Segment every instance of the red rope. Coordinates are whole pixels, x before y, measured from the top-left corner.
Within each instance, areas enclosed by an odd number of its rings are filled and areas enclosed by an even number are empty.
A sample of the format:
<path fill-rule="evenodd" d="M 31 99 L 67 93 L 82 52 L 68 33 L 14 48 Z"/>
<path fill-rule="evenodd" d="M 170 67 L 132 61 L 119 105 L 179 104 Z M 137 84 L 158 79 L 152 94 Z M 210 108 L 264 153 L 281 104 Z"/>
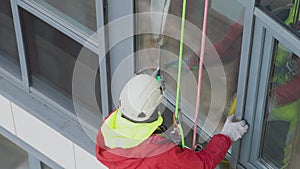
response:
<path fill-rule="evenodd" d="M 204 56 L 205 47 L 206 39 L 206 34 L 207 22 L 208 8 L 209 0 L 205 0 L 204 15 L 203 22 L 202 35 L 201 44 L 201 48 L 199 64 L 198 82 L 198 89 L 197 94 L 196 107 L 195 116 L 194 125 L 193 142 L 193 148 L 195 148 L 196 142 L 197 125 L 198 119 L 199 110 L 201 89 L 202 77 L 203 62 Z"/>

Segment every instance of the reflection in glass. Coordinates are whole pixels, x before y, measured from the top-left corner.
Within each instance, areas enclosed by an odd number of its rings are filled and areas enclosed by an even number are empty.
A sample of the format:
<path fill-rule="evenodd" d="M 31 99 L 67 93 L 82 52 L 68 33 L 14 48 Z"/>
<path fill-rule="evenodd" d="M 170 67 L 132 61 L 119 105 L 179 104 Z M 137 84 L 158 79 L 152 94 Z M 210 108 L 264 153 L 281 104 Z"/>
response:
<path fill-rule="evenodd" d="M 209 68 L 224 69 L 225 73 L 213 77 L 209 77 L 206 67 L 204 67 L 200 110 L 201 114 L 201 121 L 210 114 L 212 127 L 208 126 L 213 132 L 222 117 L 225 122 L 230 103 L 236 92 L 237 84 L 243 27 L 244 8 L 237 0 L 229 0 L 225 1 L 219 0 L 212 0 L 209 7 L 207 31 L 207 40 L 205 53 L 206 63 L 211 63 Z M 161 1 L 149 0 L 136 1 L 136 13 L 153 12 L 147 19 L 136 18 L 137 30 L 148 30 L 154 33 L 141 34 L 136 36 L 136 45 L 135 72 L 144 72 L 151 73 L 158 67 L 163 68 L 162 75 L 166 85 L 166 91 L 171 94 L 173 98 L 175 98 L 178 63 L 180 27 L 181 27 L 181 16 L 182 0 L 165 0 Z M 183 56 L 183 64 L 181 90 L 182 98 L 181 102 L 183 111 L 192 119 L 195 111 L 195 103 L 197 92 L 198 67 L 201 43 L 201 33 L 203 19 L 204 1 L 199 0 L 187 1 L 187 10 L 186 19 L 189 23 L 186 22 L 186 27 L 185 38 L 187 42 L 184 47 Z M 211 104 L 212 94 L 210 78 L 214 78 L 214 85 L 220 85 L 217 89 L 216 93 L 225 93 L 223 98 L 214 99 Z M 214 64 L 214 59 L 219 57 L 221 60 L 220 65 Z M 167 14 L 178 16 L 177 20 Z M 195 31 L 196 26 L 200 31 Z M 171 34 L 176 36 L 174 37 L 168 36 Z"/>
<path fill-rule="evenodd" d="M 79 44 L 62 33 L 25 11 L 21 9 L 21 13 L 23 24 L 23 29 L 26 34 L 24 38 L 27 51 L 27 57 L 29 61 L 30 69 L 31 85 L 36 89 L 43 93 L 71 111 L 75 113 L 72 101 L 72 81 L 76 60 L 80 54 L 84 56 L 84 60 L 83 67 L 91 71 L 91 65 L 99 65 L 98 57 L 96 54 L 86 48 L 84 48 Z M 89 99 L 95 99 L 88 96 L 95 95 L 98 104 L 100 107 L 100 91 L 99 70 L 98 72 L 94 84 L 86 84 L 84 78 L 86 78 L 85 74 L 82 75 L 82 81 L 78 82 L 81 87 L 81 97 L 77 99 L 85 108 L 94 113 L 94 116 L 100 117 L 98 109 Z M 93 94 L 91 89 L 95 84 L 95 90 Z"/>
<path fill-rule="evenodd" d="M 0 63 L 1 67 L 3 67 L 14 73 L 19 77 L 20 77 L 20 66 L 18 53 L 15 33 L 12 15 L 10 4 L 10 0 L 4 0 L 1 2 L 0 9 Z"/>
<path fill-rule="evenodd" d="M 0 159 L 1 169 L 29 169 L 29 164 L 28 160 L 27 153 L 16 145 L 8 140 L 4 136 L 0 135 Z"/>
<path fill-rule="evenodd" d="M 288 27 L 295 33 L 299 36 L 300 36 L 300 32 L 299 34 L 300 28 L 300 18 L 299 14 L 300 12 L 299 10 L 300 4 L 299 0 L 260 0 L 260 6 L 263 10 L 267 11 L 276 18 L 277 18 L 279 22 Z"/>
<path fill-rule="evenodd" d="M 290 51 L 284 46 L 277 42 L 275 46 L 273 69 L 273 73 L 271 77 L 271 81 L 268 101 L 266 113 L 265 128 L 261 156 L 265 161 L 270 162 L 278 168 L 296 168 L 299 166 L 300 146 L 298 138 L 300 136 L 299 129 L 300 94 L 300 61 L 299 57 Z"/>
<path fill-rule="evenodd" d="M 47 8 L 52 12 L 53 12 L 63 18 L 68 22 L 69 22 L 85 32 L 91 34 L 96 31 L 97 30 L 96 25 L 96 15 L 95 0 L 62 0 L 64 1 L 56 0 L 33 0 L 35 1 L 43 6 Z M 93 31 L 93 32 L 90 32 L 90 30 Z"/>
<path fill-rule="evenodd" d="M 41 162 L 41 169 L 52 169 L 50 167 L 45 164 Z"/>

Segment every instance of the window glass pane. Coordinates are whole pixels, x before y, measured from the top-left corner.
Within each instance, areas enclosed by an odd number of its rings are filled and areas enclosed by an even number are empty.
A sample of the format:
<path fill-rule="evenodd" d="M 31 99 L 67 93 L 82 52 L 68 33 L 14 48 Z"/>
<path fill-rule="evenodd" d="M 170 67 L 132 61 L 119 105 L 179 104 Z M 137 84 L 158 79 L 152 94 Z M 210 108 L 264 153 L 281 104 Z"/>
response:
<path fill-rule="evenodd" d="M 83 58 L 81 62 L 86 71 L 93 70 L 91 66 L 98 66 L 95 68 L 98 68 L 99 63 L 97 55 L 91 51 L 85 48 L 78 43 L 34 16 L 23 10 L 20 9 L 23 23 L 23 29 L 25 33 L 25 37 L 24 37 L 28 61 L 29 61 L 31 85 L 36 89 L 57 102 L 59 104 L 65 107 L 75 113 L 74 107 L 72 101 L 72 89 L 73 85 L 72 80 L 74 73 L 74 67 L 79 55 Z M 81 87 L 79 92 L 81 92 L 80 98 L 77 99 L 85 108 L 94 113 L 94 115 L 100 116 L 97 107 L 100 106 L 100 92 L 99 71 L 94 70 L 95 78 L 94 84 L 86 84 L 86 79 L 90 76 L 82 73 L 82 81 L 78 82 Z M 90 99 L 91 95 L 95 96 L 97 101 L 96 106 Z M 93 89 L 94 85 L 96 89 Z"/>
<path fill-rule="evenodd" d="M 62 0 L 64 1 L 58 0 L 32 0 L 47 8 L 47 9 L 63 18 L 65 21 L 69 22 L 80 29 L 86 33 L 87 33 L 91 34 L 95 32 L 97 28 L 96 25 L 96 15 L 95 0 Z"/>
<path fill-rule="evenodd" d="M 45 164 L 41 162 L 41 169 L 52 169 L 50 167 Z"/>
<path fill-rule="evenodd" d="M 212 0 L 210 3 L 207 24 L 207 34 L 205 56 L 207 59 L 203 70 L 200 111 L 200 115 L 202 122 L 198 121 L 200 125 L 209 115 L 209 119 L 211 126 L 206 126 L 210 131 L 210 135 L 215 130 L 220 121 L 225 121 L 231 102 L 237 90 L 237 86 L 243 27 L 244 9 L 243 5 L 235 0 L 229 0 L 225 1 L 219 0 Z M 151 73 L 159 66 L 162 70 L 162 75 L 165 82 L 166 91 L 172 95 L 174 103 L 177 84 L 176 80 L 177 76 L 179 48 L 180 44 L 179 40 L 181 25 L 181 18 L 175 19 L 171 16 L 152 14 L 146 19 L 137 17 L 136 21 L 137 29 L 145 29 L 154 33 L 145 33 L 136 36 L 136 46 L 135 69 L 137 73 L 142 72 Z M 187 1 L 186 16 L 186 20 L 190 22 L 185 24 L 185 39 L 186 41 L 183 52 L 183 63 L 181 79 L 181 107 L 186 114 L 190 119 L 194 119 L 197 90 L 199 63 L 204 6 L 204 1 L 199 0 Z M 136 2 L 136 13 L 147 12 L 158 12 L 177 16 L 181 17 L 182 0 L 166 0 L 158 2 L 154 0 L 142 0 Z M 222 71 L 220 74 L 211 72 L 217 69 Z M 213 98 L 212 93 L 219 95 L 221 97 Z M 215 61 L 216 58 L 220 58 L 219 62 Z M 209 66 L 211 73 L 207 70 Z M 198 30 L 195 32 L 196 26 Z"/>
<path fill-rule="evenodd" d="M 1 169 L 29 169 L 29 163 L 28 161 L 27 152 L 26 152 L 10 141 L 4 137 L 5 136 L 0 135 L 0 159 Z"/>
<path fill-rule="evenodd" d="M 261 157 L 266 161 L 271 163 L 279 168 L 298 168 L 299 164 L 300 150 L 300 143 L 298 139 L 300 135 L 299 130 L 300 92 L 300 61 L 299 56 L 293 53 L 282 44 L 276 42 L 274 50 L 274 59 L 272 75 L 270 81 L 269 95 L 267 105 L 264 131 Z"/>
<path fill-rule="evenodd" d="M 0 9 L 0 65 L 13 73 L 19 77 L 20 77 L 20 66 L 18 53 L 16 40 L 14 26 L 11 9 L 9 0 L 4 0 L 1 2 Z"/>
<path fill-rule="evenodd" d="M 260 3 L 260 7 L 264 10 L 266 11 L 275 18 L 282 24 L 286 26 L 292 30 L 296 35 L 300 36 L 300 32 L 299 34 L 300 28 L 300 22 L 299 9 L 300 5 L 299 0 L 261 0 Z"/>

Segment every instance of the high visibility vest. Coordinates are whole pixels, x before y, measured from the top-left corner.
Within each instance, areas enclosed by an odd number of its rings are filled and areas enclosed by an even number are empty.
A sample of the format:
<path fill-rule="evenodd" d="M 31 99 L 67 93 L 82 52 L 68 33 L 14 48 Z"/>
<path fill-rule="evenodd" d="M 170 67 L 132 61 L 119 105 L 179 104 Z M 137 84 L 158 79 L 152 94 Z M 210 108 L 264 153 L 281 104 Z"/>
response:
<path fill-rule="evenodd" d="M 296 23 L 296 22 L 299 21 L 300 17 L 298 14 L 298 20 L 297 19 L 296 20 L 297 15 L 299 12 L 299 0 L 295 0 L 294 5 L 291 9 L 288 17 L 285 22 L 288 26 L 289 25 Z"/>
<path fill-rule="evenodd" d="M 136 123 L 132 122 L 121 116 L 121 112 L 118 109 L 112 113 L 111 114 L 105 121 L 102 125 L 100 129 L 104 137 L 105 144 L 107 147 L 114 148 L 118 147 L 127 148 L 131 148 L 137 146 L 151 136 L 154 131 L 162 124 L 163 120 L 159 112 L 159 116 L 158 119 L 150 123 Z"/>

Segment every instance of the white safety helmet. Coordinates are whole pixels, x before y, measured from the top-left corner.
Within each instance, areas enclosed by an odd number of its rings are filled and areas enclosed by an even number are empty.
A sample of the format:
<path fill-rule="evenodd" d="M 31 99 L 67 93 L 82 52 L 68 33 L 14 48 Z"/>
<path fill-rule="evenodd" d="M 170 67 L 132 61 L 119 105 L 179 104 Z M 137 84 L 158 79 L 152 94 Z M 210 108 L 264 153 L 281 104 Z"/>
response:
<path fill-rule="evenodd" d="M 123 89 L 120 95 L 119 102 L 120 106 L 119 109 L 123 115 L 134 121 L 141 122 L 146 120 L 150 118 L 150 117 L 157 107 L 162 101 L 163 97 L 160 84 L 159 83 L 155 78 L 149 75 L 143 74 L 139 74 L 141 75 L 136 75 L 136 76 L 129 80 Z"/>

